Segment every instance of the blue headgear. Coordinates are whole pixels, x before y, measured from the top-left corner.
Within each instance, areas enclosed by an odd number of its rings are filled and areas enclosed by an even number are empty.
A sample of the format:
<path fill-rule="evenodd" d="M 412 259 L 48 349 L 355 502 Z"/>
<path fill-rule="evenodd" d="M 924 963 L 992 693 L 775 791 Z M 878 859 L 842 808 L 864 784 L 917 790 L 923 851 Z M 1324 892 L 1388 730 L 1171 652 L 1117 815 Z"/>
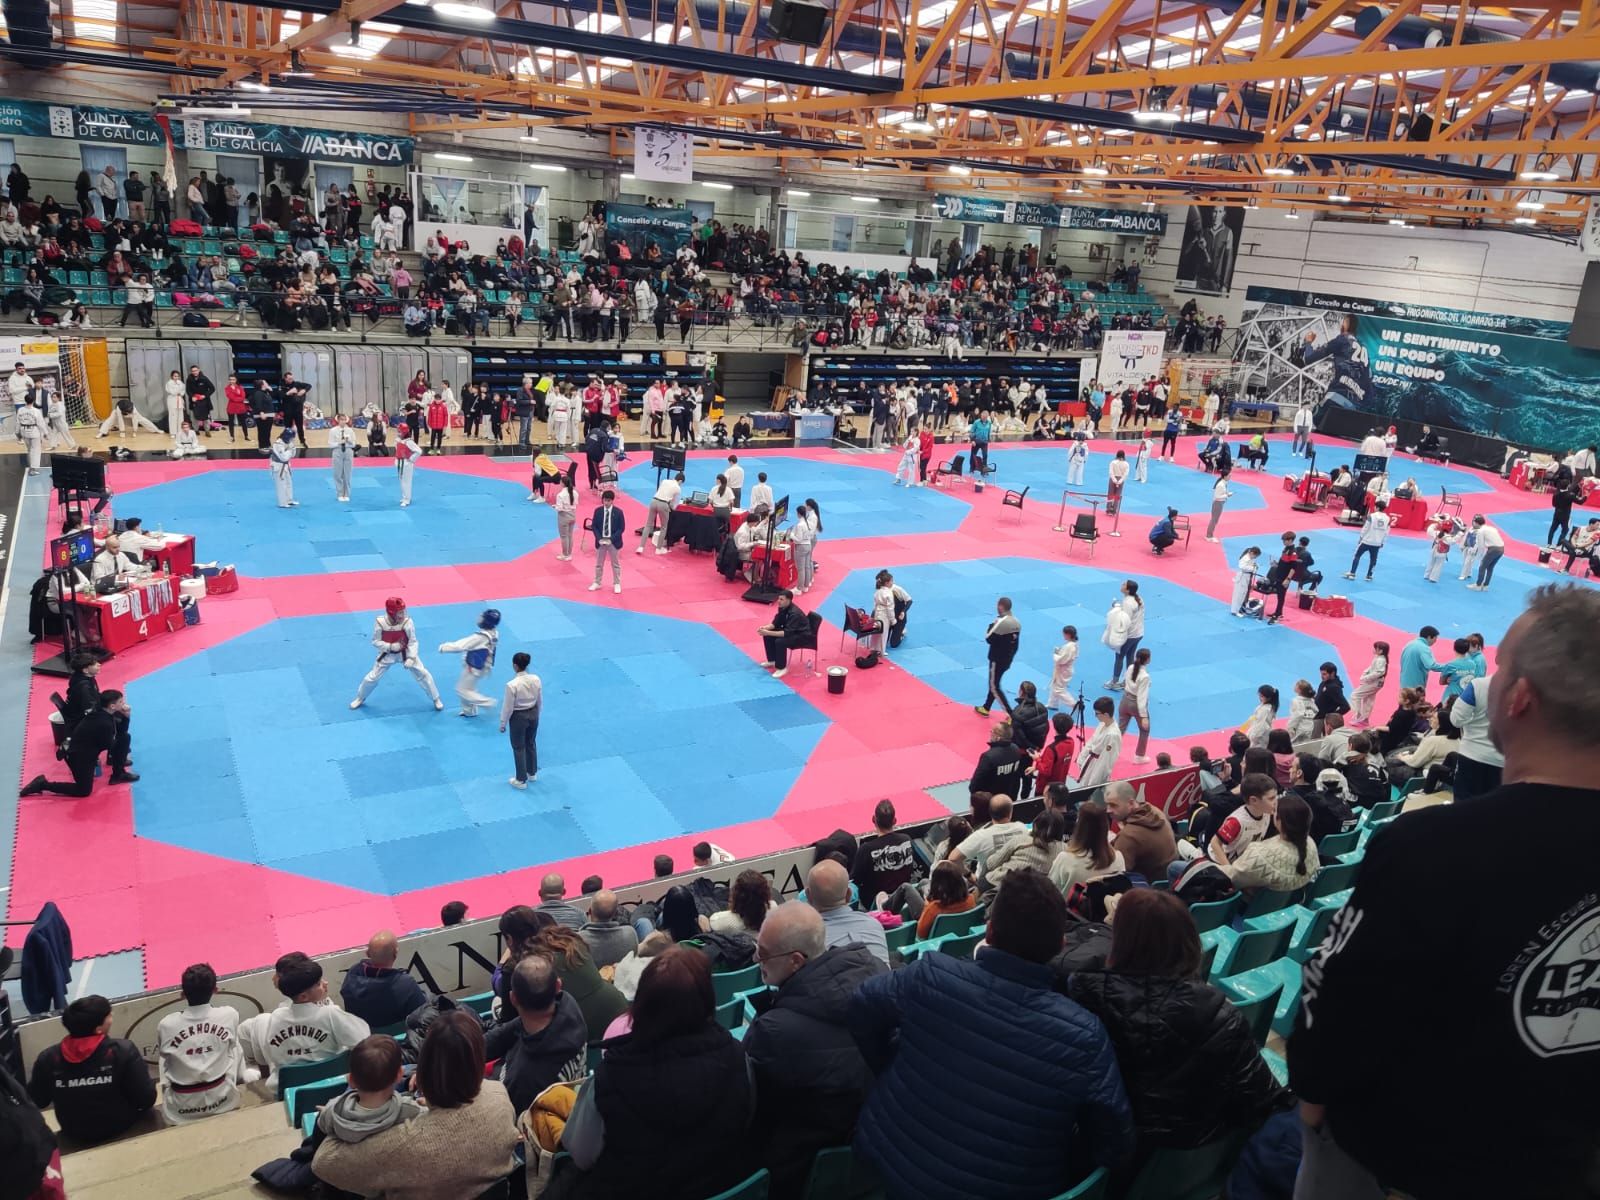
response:
<path fill-rule="evenodd" d="M 491 608 L 484 611 L 480 616 L 479 627 L 486 630 L 492 630 L 498 627 L 501 620 L 501 614 L 499 610 Z"/>

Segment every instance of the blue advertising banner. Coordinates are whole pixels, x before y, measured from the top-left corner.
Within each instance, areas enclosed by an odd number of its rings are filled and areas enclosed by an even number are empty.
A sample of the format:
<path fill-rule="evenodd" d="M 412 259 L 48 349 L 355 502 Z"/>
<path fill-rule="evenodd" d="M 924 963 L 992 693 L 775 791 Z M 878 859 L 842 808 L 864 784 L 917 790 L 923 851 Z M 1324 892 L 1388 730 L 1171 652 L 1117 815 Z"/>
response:
<path fill-rule="evenodd" d="M 411 163 L 416 144 L 413 138 L 352 132 L 342 132 L 286 125 L 215 120 L 184 116 L 174 123 L 175 139 L 186 149 L 341 162 L 398 165 Z"/>
<path fill-rule="evenodd" d="M 80 141 L 159 146 L 163 142 L 159 127 L 150 113 L 88 105 L 68 105 L 18 100 L 0 101 L 0 135 L 72 139 Z"/>
<path fill-rule="evenodd" d="M 606 210 L 607 237 L 611 241 L 621 240 L 626 243 L 634 260 L 643 260 L 648 245 L 653 243 L 659 250 L 664 260 L 672 258 L 678 249 L 693 240 L 695 221 L 694 213 L 687 208 L 673 209 L 621 203 L 608 203 Z"/>
<path fill-rule="evenodd" d="M 1314 340 L 1300 348 L 1301 332 L 1294 332 L 1292 347 L 1280 339 L 1280 352 L 1301 371 L 1315 372 L 1331 361 L 1334 373 L 1327 383 L 1326 401 L 1393 419 L 1406 419 L 1466 430 L 1523 445 L 1561 450 L 1600 443 L 1600 354 L 1567 346 L 1567 323 L 1503 314 L 1485 313 L 1251 285 L 1246 294 L 1247 302 L 1268 306 L 1246 316 L 1246 324 L 1277 324 L 1267 336 L 1282 339 L 1294 331 L 1309 330 Z M 1289 325 L 1297 312 L 1318 323 Z"/>
<path fill-rule="evenodd" d="M 1079 205 L 1062 205 L 1021 200 L 1003 200 L 985 196 L 940 194 L 934 198 L 933 208 L 936 215 L 952 220 L 1058 228 L 1089 229 L 1134 236 L 1164 234 L 1168 218 L 1161 212 L 1132 211 Z"/>

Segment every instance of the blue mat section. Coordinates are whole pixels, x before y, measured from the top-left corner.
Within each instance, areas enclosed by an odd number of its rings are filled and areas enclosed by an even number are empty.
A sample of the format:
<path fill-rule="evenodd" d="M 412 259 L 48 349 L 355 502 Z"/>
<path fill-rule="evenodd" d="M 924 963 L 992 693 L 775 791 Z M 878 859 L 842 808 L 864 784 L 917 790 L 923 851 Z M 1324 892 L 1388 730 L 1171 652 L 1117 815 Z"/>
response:
<path fill-rule="evenodd" d="M 1404 631 L 1411 631 L 1432 623 L 1448 639 L 1480 631 L 1491 645 L 1497 643 L 1511 623 L 1524 609 L 1528 592 L 1541 585 L 1563 579 L 1550 569 L 1508 557 L 1499 560 L 1489 591 L 1470 591 L 1459 578 L 1461 561 L 1459 549 L 1453 549 L 1437 584 L 1423 578 L 1427 564 L 1429 541 L 1421 536 L 1392 536 L 1381 551 L 1373 583 L 1365 582 L 1366 560 L 1362 562 L 1356 581 L 1342 579 L 1360 538 L 1357 530 L 1336 529 L 1310 534 L 1317 569 L 1324 571 L 1323 593 L 1350 595 L 1359 614 Z M 1250 544 L 1258 545 L 1268 556 L 1277 549 L 1262 538 L 1224 538 L 1224 548 L 1232 561 Z M 1295 621 L 1292 598 L 1286 612 L 1289 621 Z"/>
<path fill-rule="evenodd" d="M 1493 490 L 1490 484 L 1469 471 L 1431 462 L 1402 457 L 1395 460 L 1390 474 L 1391 484 L 1398 485 L 1408 477 L 1415 478 L 1427 498 L 1437 498 L 1442 488 L 1460 494 L 1486 493 Z M 1348 442 L 1319 442 L 1314 435 L 1313 442 L 1318 473 L 1327 474 L 1334 466 L 1352 466 L 1357 447 Z M 1272 448 L 1272 466 L 1281 474 L 1298 473 L 1304 469 L 1304 459 L 1289 454 L 1293 435 L 1273 435 L 1268 438 Z M 1237 446 L 1238 438 L 1229 438 Z"/>
<path fill-rule="evenodd" d="M 483 604 L 413 608 L 427 664 L 448 706 L 438 713 L 404 670 L 391 669 L 360 711 L 347 706 L 370 663 L 370 614 L 341 614 L 278 621 L 151 674 L 133 685 L 142 778 L 133 793 L 139 835 L 377 893 L 396 893 L 768 816 L 776 811 L 828 725 L 825 716 L 710 630 L 692 623 L 547 599 L 490 599 L 503 613 L 498 666 L 480 690 L 499 699 L 516 650 L 527 649 L 545 686 L 538 779 L 522 792 L 507 786 L 513 760 L 495 708 L 470 721 L 456 716 L 453 690 L 461 659 L 432 649 L 471 630 Z"/>
<path fill-rule="evenodd" d="M 820 507 L 823 524 L 822 540 L 953 531 L 972 512 L 968 503 L 930 488 L 894 487 L 892 474 L 870 468 L 781 456 L 739 456 L 746 473 L 744 495 L 747 502 L 759 472 L 766 472 L 776 500 L 790 496 L 790 514 L 801 500 L 815 499 Z M 685 496 L 699 490 L 709 492 L 726 464 L 725 458 L 690 458 L 686 472 Z M 620 481 L 626 493 L 646 504 L 656 489 L 656 472 L 645 461 L 621 473 Z M 946 446 L 934 458 L 941 459 Z"/>
<path fill-rule="evenodd" d="M 987 561 L 888 567 L 913 598 L 905 643 L 889 653 L 894 663 L 964 705 L 979 703 L 986 688 L 986 649 L 983 636 L 998 596 L 1009 595 L 1023 630 L 1019 655 L 1005 680 L 1010 697 L 1022 680 L 1032 680 L 1045 700 L 1051 675 L 1051 656 L 1064 625 L 1076 625 L 1082 648 L 1072 690 L 1082 683 L 1086 700 L 1105 693 L 1100 685 L 1110 677 L 1113 656 L 1099 641 L 1108 611 L 1126 575 L 1079 566 L 1013 558 Z M 1318 663 L 1339 656 L 1326 644 L 1283 625 L 1270 626 L 1229 616 L 1225 602 L 1208 599 L 1169 581 L 1135 575 L 1147 607 L 1145 646 L 1152 651 L 1152 737 L 1178 738 L 1244 722 L 1255 706 L 1255 688 L 1268 682 L 1281 690 L 1285 715 L 1295 679 L 1315 676 Z M 846 577 L 823 604 L 830 617 L 845 602 L 861 605 L 870 600 L 874 571 L 857 571 Z"/>
<path fill-rule="evenodd" d="M 355 469 L 349 503 L 335 501 L 329 470 L 318 467 L 295 471 L 297 509 L 277 509 L 267 466 L 257 470 L 215 470 L 131 492 L 118 502 L 119 515 L 140 516 L 149 530 L 158 526 L 195 534 L 200 558 L 234 563 L 243 575 L 266 577 L 496 561 L 524 553 L 556 537 L 554 516 L 548 506 L 527 503 L 523 484 L 418 468 L 414 480 L 413 505 L 398 507 L 398 484 L 393 468 Z"/>
<path fill-rule="evenodd" d="M 1182 463 L 1160 463 L 1151 459 L 1148 482 L 1140 485 L 1131 474 L 1123 492 L 1126 513 L 1161 517 L 1169 506 L 1188 513 L 1209 513 L 1215 477 Z M 1061 493 L 1066 487 L 1067 444 L 1063 442 L 1048 447 L 996 450 L 990 459 L 998 468 L 993 485 L 1014 490 L 1031 487 L 1030 500 L 1046 506 L 1059 505 Z M 1230 478 L 1231 497 L 1225 513 L 1263 509 L 1266 505 L 1258 486 L 1282 486 L 1270 470 L 1258 473 L 1247 469 L 1234 471 Z M 1073 490 L 1104 495 L 1109 465 L 1116 451 L 1090 450 L 1082 485 L 1073 485 Z M 1136 445 L 1130 442 L 1124 446 L 1132 464 Z"/>
<path fill-rule="evenodd" d="M 1523 511 L 1484 514 L 1504 533 L 1507 538 L 1537 547 L 1545 545 L 1546 536 L 1549 532 L 1553 512 L 1545 496 L 1545 506 Z M 1572 510 L 1571 529 L 1582 528 L 1590 519 L 1600 518 L 1600 512 L 1591 507 L 1575 506 Z M 1564 553 L 1560 561 L 1565 562 Z M 1495 571 L 1498 577 L 1500 568 Z"/>

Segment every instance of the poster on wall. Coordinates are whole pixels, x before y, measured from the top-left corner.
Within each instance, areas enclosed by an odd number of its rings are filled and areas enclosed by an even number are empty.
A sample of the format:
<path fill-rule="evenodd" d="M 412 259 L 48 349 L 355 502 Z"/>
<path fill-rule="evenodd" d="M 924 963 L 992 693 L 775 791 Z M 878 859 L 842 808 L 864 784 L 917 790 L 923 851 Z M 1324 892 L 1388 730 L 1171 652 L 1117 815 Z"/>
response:
<path fill-rule="evenodd" d="M 265 155 L 263 159 L 263 173 L 266 181 L 261 200 L 264 219 L 286 229 L 292 220 L 310 210 L 312 191 L 315 185 L 311 164 L 307 159 Z"/>
<path fill-rule="evenodd" d="M 23 363 L 36 388 L 40 389 L 39 402 L 42 408 L 47 406 L 49 398 L 62 388 L 63 384 L 59 357 L 60 347 L 57 339 L 22 336 L 18 337 L 0 337 L 0 369 L 9 377 L 17 361 Z M 8 403 L 5 408 L 7 429 L 12 427 L 11 408 Z"/>
<path fill-rule="evenodd" d="M 670 130 L 647 126 L 641 126 L 634 129 L 634 174 L 638 180 L 687 183 L 693 181 L 693 137 L 689 131 Z"/>
<path fill-rule="evenodd" d="M 1161 374 L 1167 333 L 1163 330 L 1107 330 L 1099 350 L 1099 382 L 1109 391 L 1119 391 L 1130 385 L 1137 387 L 1145 381 Z"/>
<path fill-rule="evenodd" d="M 1176 274 L 1177 290 L 1212 295 L 1225 295 L 1231 287 L 1238 249 L 1242 238 L 1245 210 L 1241 206 L 1197 205 L 1189 206 Z"/>
<path fill-rule="evenodd" d="M 1404 419 L 1474 432 L 1527 446 L 1559 448 L 1600 443 L 1600 354 L 1567 345 L 1568 323 L 1505 314 L 1483 313 L 1330 294 L 1251 286 L 1246 301 L 1258 306 L 1245 312 L 1240 353 L 1241 384 L 1262 391 L 1266 399 L 1294 405 L 1300 397 L 1368 412 L 1389 420 Z"/>
<path fill-rule="evenodd" d="M 608 243 L 625 242 L 633 261 L 645 261 L 650 246 L 655 246 L 663 259 L 671 259 L 678 249 L 692 241 L 695 225 L 694 213 L 686 208 L 662 208 L 611 202 L 606 208 L 606 227 Z"/>

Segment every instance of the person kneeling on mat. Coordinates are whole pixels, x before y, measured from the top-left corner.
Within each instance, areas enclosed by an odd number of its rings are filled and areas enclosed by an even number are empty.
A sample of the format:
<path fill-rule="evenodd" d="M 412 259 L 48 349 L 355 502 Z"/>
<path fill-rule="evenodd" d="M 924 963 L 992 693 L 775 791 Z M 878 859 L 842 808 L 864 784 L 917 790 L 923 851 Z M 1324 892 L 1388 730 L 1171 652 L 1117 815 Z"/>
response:
<path fill-rule="evenodd" d="M 67 741 L 64 756 L 73 777 L 72 783 L 55 783 L 41 773 L 22 789 L 20 795 L 26 797 L 46 792 L 78 798 L 87 797 L 92 793 L 100 755 L 105 752 L 111 770 L 110 783 L 115 784 L 136 782 L 139 776 L 127 770 L 127 759 L 130 747 L 129 724 L 130 711 L 122 692 L 112 689 L 100 693 L 95 707 L 77 723 Z"/>

